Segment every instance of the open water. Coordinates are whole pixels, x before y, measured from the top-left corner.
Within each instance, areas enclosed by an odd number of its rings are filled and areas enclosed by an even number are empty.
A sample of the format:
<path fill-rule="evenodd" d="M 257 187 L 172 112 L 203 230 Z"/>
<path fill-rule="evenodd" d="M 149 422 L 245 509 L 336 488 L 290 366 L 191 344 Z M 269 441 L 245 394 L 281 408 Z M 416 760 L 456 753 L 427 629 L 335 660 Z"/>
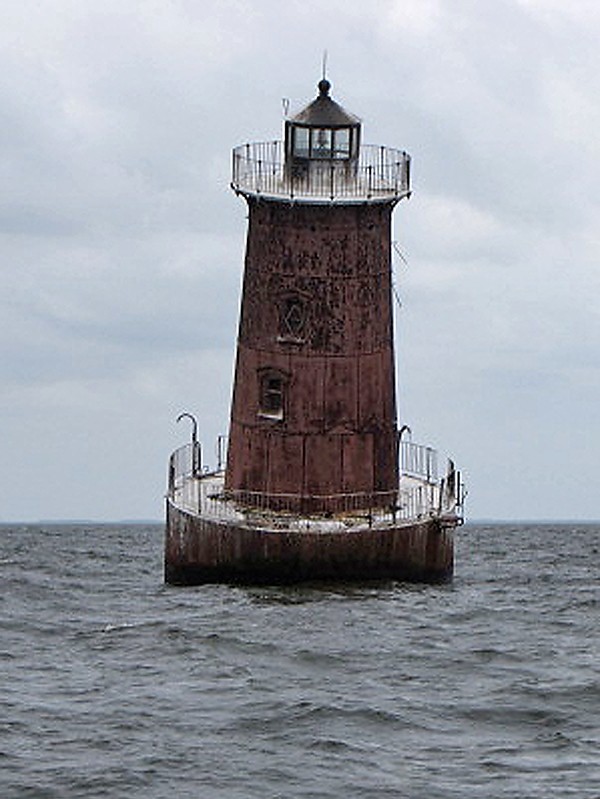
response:
<path fill-rule="evenodd" d="M 348 587 L 248 588 L 221 586 L 173 588 L 162 583 L 162 528 L 157 525 L 0 526 L 0 798 L 81 799 L 103 797 L 135 799 L 343 799 L 551 799 L 600 797 L 600 630 L 599 617 L 600 525 L 468 525 L 457 532 L 457 576 L 450 586 L 392 584 Z"/>

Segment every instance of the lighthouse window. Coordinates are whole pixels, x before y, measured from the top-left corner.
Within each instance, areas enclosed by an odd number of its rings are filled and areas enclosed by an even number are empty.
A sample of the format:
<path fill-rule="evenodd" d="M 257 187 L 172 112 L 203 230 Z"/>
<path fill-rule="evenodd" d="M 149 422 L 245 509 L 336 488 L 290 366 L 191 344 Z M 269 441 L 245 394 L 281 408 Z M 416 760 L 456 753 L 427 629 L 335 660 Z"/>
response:
<path fill-rule="evenodd" d="M 345 159 L 350 158 L 352 133 L 350 128 L 341 128 L 337 129 L 300 127 L 293 126 L 293 155 L 298 158 L 329 159 Z"/>
<path fill-rule="evenodd" d="M 281 374 L 270 371 L 261 375 L 260 390 L 260 408 L 259 415 L 270 418 L 283 419 L 284 397 L 284 380 Z"/>
<path fill-rule="evenodd" d="M 330 158 L 332 155 L 332 145 L 333 131 L 330 129 L 318 129 L 313 130 L 312 141 L 312 156 L 316 158 Z"/>
<path fill-rule="evenodd" d="M 334 148 L 334 158 L 348 158 L 350 155 L 350 128 L 343 128 L 335 131 L 334 136 L 335 147 Z"/>
<path fill-rule="evenodd" d="M 280 328 L 282 337 L 297 339 L 301 338 L 304 332 L 305 322 L 305 310 L 304 303 L 296 297 L 287 297 L 283 302 L 281 309 L 281 321 Z"/>
<path fill-rule="evenodd" d="M 294 155 L 303 158 L 308 158 L 310 151 L 310 130 L 307 128 L 296 127 L 294 130 Z"/>

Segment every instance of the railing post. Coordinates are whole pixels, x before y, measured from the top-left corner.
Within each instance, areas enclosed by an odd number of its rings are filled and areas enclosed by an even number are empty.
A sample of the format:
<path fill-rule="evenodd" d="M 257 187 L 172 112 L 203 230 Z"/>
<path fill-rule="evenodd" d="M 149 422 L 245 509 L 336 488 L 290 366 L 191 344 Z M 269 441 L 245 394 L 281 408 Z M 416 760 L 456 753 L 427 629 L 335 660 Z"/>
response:
<path fill-rule="evenodd" d="M 183 412 L 177 417 L 176 422 L 180 422 L 184 418 L 191 420 L 192 426 L 191 451 L 191 467 L 192 475 L 195 477 L 199 475 L 202 467 L 201 460 L 201 453 L 200 446 L 198 442 L 198 426 L 197 421 L 194 415 L 187 412 Z"/>
<path fill-rule="evenodd" d="M 225 449 L 225 443 L 227 439 L 227 435 L 219 435 L 217 441 L 217 471 L 222 471 L 224 467 L 225 463 L 224 451 Z"/>
<path fill-rule="evenodd" d="M 246 142 L 245 149 L 245 181 L 247 181 L 249 174 L 253 179 L 253 174 L 251 164 L 251 153 L 250 144 Z"/>
<path fill-rule="evenodd" d="M 171 499 L 173 497 L 175 481 L 175 476 L 174 455 L 172 454 L 169 459 L 168 476 L 168 493 Z"/>
<path fill-rule="evenodd" d="M 194 477 L 200 476 L 202 469 L 202 463 L 201 446 L 198 441 L 194 441 L 192 448 L 192 473 Z"/>

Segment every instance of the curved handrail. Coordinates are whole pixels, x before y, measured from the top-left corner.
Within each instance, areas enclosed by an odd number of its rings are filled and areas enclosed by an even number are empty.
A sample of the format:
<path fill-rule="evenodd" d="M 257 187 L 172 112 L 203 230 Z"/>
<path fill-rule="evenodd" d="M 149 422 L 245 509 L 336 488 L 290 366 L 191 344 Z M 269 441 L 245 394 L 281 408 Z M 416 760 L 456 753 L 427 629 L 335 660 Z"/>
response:
<path fill-rule="evenodd" d="M 239 194 L 295 200 L 321 202 L 395 202 L 410 195 L 410 156 L 404 151 L 377 145 L 361 145 L 359 160 L 329 159 L 288 163 L 285 158 L 284 147 L 281 141 L 247 143 L 233 150 L 232 188 Z"/>
<path fill-rule="evenodd" d="M 436 453 L 431 448 L 415 445 L 411 455 L 416 461 L 414 470 L 406 470 L 396 490 L 312 495 L 237 490 L 224 491 L 224 472 L 220 469 L 199 474 L 194 471 L 193 443 L 187 443 L 174 451 L 169 460 L 168 497 L 174 503 L 194 512 L 214 518 L 225 519 L 247 512 L 317 516 L 321 514 L 362 515 L 372 520 L 377 518 L 380 523 L 393 523 L 397 520 L 419 519 L 436 517 L 461 523 L 465 493 L 461 475 L 450 461 L 447 474 L 439 481 L 433 472 L 432 467 Z"/>

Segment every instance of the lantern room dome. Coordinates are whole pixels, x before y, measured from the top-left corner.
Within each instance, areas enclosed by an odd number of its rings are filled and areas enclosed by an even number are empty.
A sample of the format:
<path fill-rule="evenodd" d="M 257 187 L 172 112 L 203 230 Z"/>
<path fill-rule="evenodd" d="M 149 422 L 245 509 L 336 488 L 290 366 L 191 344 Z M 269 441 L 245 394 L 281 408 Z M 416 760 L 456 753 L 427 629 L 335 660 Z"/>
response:
<path fill-rule="evenodd" d="M 295 115 L 285 122 L 285 142 L 286 160 L 289 166 L 306 166 L 311 162 L 333 161 L 340 162 L 355 162 L 358 157 L 360 144 L 361 119 L 348 112 L 331 98 L 329 94 L 331 86 L 330 82 L 324 78 L 318 84 L 319 93 L 316 99 Z"/>
<path fill-rule="evenodd" d="M 329 96 L 331 85 L 328 80 L 324 79 L 318 83 L 319 96 L 301 111 L 291 118 L 290 123 L 304 126 L 319 127 L 353 127 L 361 125 L 360 119 L 346 110 Z"/>

